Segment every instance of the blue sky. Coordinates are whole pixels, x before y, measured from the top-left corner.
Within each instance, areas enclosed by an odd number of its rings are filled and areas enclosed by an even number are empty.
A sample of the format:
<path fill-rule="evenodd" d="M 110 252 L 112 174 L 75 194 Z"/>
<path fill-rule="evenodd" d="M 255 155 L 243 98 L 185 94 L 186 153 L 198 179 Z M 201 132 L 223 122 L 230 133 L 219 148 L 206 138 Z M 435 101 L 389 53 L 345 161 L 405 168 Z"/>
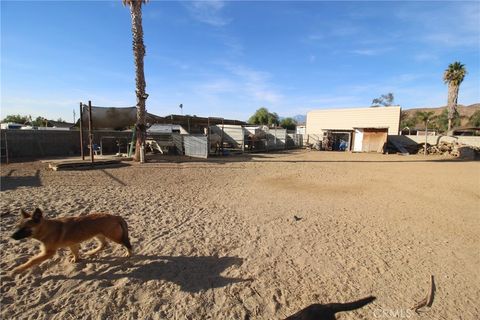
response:
<path fill-rule="evenodd" d="M 178 106 L 182 102 L 184 114 L 224 117 L 245 120 L 261 106 L 286 117 L 304 113 L 312 109 L 369 106 L 373 98 L 389 92 L 394 93 L 396 103 L 406 108 L 446 105 L 447 87 L 442 80 L 442 74 L 450 62 L 462 61 L 469 72 L 460 88 L 459 103 L 467 105 L 480 102 L 480 2 L 387 1 L 357 2 L 296 1 L 151 1 L 142 8 L 146 47 L 145 68 L 148 97 L 146 111 L 159 115 L 180 114 Z M 119 1 L 5 1 L 1 0 L 1 117 L 11 114 L 26 114 L 71 120 L 74 109 L 78 113 L 78 102 L 91 100 L 97 106 L 132 106 L 136 104 L 130 13 Z"/>

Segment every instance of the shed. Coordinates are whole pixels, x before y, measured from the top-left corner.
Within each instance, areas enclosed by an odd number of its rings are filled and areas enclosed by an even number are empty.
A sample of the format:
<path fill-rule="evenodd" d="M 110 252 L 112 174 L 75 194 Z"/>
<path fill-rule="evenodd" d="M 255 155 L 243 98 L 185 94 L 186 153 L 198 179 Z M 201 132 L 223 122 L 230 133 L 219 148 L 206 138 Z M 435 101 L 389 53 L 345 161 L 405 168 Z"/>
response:
<path fill-rule="evenodd" d="M 333 140 L 332 145 L 326 149 L 351 151 L 360 152 L 382 152 L 387 139 L 388 135 L 397 135 L 399 131 L 400 116 L 401 106 L 390 106 L 388 107 L 374 107 L 360 108 L 338 109 L 325 109 L 313 110 L 307 113 L 306 126 L 306 134 L 322 137 L 327 137 Z"/>

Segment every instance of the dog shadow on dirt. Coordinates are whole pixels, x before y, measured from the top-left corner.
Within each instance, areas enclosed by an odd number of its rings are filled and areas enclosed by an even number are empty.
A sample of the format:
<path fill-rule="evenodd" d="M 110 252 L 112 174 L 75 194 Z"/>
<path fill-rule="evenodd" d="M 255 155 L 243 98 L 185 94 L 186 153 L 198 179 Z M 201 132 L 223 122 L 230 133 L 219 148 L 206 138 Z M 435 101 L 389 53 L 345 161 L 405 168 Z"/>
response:
<path fill-rule="evenodd" d="M 165 256 L 135 255 L 130 258 L 111 258 L 109 257 L 84 260 L 79 263 L 98 262 L 104 265 L 92 274 L 85 274 L 83 273 L 71 276 L 57 275 L 44 276 L 43 281 L 54 280 L 68 280 L 75 279 L 87 281 L 90 280 L 118 280 L 124 278 L 134 279 L 142 282 L 146 282 L 150 280 L 163 280 L 175 283 L 180 286 L 182 291 L 194 293 L 214 288 L 218 288 L 226 286 L 230 284 L 249 281 L 253 281 L 253 279 L 246 279 L 222 276 L 221 273 L 227 269 L 234 266 L 238 267 L 243 263 L 243 259 L 238 257 L 198 256 Z"/>

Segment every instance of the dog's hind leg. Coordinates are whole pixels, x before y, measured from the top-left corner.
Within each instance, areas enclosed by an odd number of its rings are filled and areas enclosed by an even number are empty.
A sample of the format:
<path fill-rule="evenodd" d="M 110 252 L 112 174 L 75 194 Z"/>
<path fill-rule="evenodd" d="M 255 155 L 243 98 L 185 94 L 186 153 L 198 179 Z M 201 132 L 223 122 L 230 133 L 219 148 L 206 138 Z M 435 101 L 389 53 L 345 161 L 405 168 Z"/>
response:
<path fill-rule="evenodd" d="M 127 236 L 122 236 L 122 238 L 121 239 L 113 238 L 113 237 L 111 238 L 109 237 L 110 240 L 119 244 L 123 245 L 126 250 L 126 252 L 124 256 L 129 257 L 131 256 L 133 252 L 132 247 L 127 234 Z"/>
<path fill-rule="evenodd" d="M 80 247 L 79 244 L 74 244 L 76 245 L 69 246 L 69 248 L 73 256 L 71 260 L 72 263 L 75 263 L 79 261 L 80 259 L 79 255 L 79 251 Z"/>
<path fill-rule="evenodd" d="M 108 233 L 103 233 L 104 236 L 110 240 L 114 242 L 122 245 L 126 248 L 127 252 L 126 252 L 125 256 L 130 257 L 132 253 L 132 246 L 129 240 L 128 231 L 128 227 L 126 223 L 123 219 L 119 217 L 118 223 L 119 224 L 115 226 L 115 228 L 110 229 Z"/>
<path fill-rule="evenodd" d="M 105 237 L 102 235 L 98 235 L 95 237 L 98 243 L 98 246 L 94 249 L 86 253 L 88 255 L 93 255 L 97 253 L 105 247 L 106 241 Z"/>

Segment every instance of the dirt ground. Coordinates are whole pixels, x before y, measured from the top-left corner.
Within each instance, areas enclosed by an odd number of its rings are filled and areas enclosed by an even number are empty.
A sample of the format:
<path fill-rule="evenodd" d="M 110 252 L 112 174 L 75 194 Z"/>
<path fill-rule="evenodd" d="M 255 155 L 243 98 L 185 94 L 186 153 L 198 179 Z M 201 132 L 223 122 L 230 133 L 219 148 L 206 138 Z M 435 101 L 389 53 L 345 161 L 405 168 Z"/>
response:
<path fill-rule="evenodd" d="M 459 161 L 437 157 L 295 151 L 287 153 L 218 158 L 207 161 L 184 161 L 180 158 L 160 158 L 144 165 L 132 164 L 124 167 L 81 171 L 48 171 L 42 162 L 1 165 L 1 319 L 281 319 L 313 303 L 345 302 L 371 295 L 378 297 L 375 302 L 359 310 L 339 314 L 338 319 L 480 319 L 480 281 L 480 162 Z M 49 217 L 83 215 L 93 211 L 108 212 L 121 215 L 127 220 L 135 253 L 131 258 L 120 257 L 124 250 L 114 243 L 98 255 L 72 265 L 68 250 L 61 251 L 53 258 L 23 274 L 11 276 L 10 270 L 37 252 L 40 245 L 33 240 L 16 241 L 10 238 L 22 207 L 30 210 L 42 207 Z M 435 276 L 436 288 L 433 304 L 418 316 L 408 309 L 425 296 L 430 285 L 430 274 Z M 90 249 L 95 242 L 86 242 L 82 250 Z"/>

